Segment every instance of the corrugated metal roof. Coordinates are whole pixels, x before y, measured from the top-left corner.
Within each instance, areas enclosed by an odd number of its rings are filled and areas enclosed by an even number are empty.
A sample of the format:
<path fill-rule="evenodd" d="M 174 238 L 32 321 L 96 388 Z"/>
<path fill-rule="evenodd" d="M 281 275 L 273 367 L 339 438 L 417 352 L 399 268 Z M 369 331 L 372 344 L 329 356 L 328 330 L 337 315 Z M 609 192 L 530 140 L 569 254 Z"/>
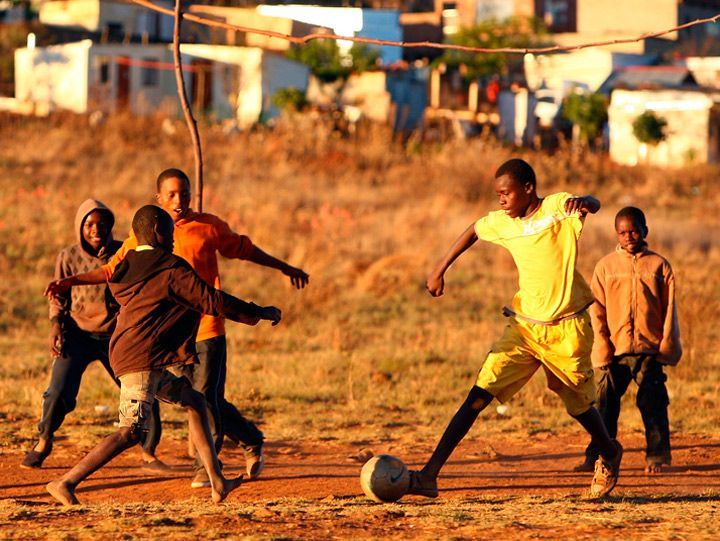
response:
<path fill-rule="evenodd" d="M 634 66 L 613 71 L 606 81 L 599 87 L 598 93 L 609 94 L 616 88 L 631 89 L 650 89 L 699 87 L 699 85 L 690 71 L 685 66 Z"/>

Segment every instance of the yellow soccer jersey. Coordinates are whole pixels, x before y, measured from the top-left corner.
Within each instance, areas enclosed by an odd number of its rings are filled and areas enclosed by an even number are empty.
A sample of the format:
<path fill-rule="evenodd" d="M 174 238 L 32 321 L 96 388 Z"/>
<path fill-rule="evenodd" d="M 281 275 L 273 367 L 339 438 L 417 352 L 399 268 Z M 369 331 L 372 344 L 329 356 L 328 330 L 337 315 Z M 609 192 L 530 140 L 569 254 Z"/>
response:
<path fill-rule="evenodd" d="M 519 289 L 512 300 L 511 309 L 519 315 L 536 320 L 546 322 L 577 312 L 593 301 L 592 293 L 587 283 L 576 269 L 578 247 L 577 243 L 584 225 L 584 216 L 579 213 L 567 215 L 563 206 L 571 194 L 563 192 L 545 197 L 534 214 L 526 218 L 511 218 L 503 211 L 493 211 L 476 222 L 475 231 L 480 239 L 503 246 L 510 252 L 518 269 L 519 279 Z"/>

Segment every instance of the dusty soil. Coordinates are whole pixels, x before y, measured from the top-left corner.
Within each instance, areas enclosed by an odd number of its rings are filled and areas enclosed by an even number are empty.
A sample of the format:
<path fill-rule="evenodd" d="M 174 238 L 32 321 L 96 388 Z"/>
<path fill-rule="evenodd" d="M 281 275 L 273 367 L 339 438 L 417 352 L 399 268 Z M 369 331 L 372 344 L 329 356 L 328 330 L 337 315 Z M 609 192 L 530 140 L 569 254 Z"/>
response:
<path fill-rule="evenodd" d="M 138 537 L 193 538 L 201 531 L 208 537 L 232 537 L 236 536 L 337 538 L 348 537 L 472 537 L 493 532 L 501 536 L 554 538 L 560 536 L 615 537 L 625 528 L 624 537 L 634 537 L 653 532 L 657 536 L 718 537 L 717 519 L 720 514 L 720 440 L 701 436 L 674 435 L 674 465 L 661 475 L 645 475 L 642 435 L 625 438 L 626 451 L 620 481 L 612 497 L 607 502 L 590 502 L 583 497 L 592 475 L 572 473 L 572 467 L 581 461 L 584 442 L 575 434 L 537 434 L 521 440 L 516 437 L 493 438 L 493 442 L 465 441 L 440 478 L 441 497 L 434 501 L 411 496 L 396 504 L 373 504 L 364 497 L 357 481 L 364 454 L 386 452 L 402 457 L 410 466 L 419 464 L 427 455 L 427 447 L 418 448 L 409 442 L 390 447 L 364 442 L 354 445 L 325 441 L 296 441 L 270 442 L 267 446 L 268 464 L 260 479 L 245 484 L 220 507 L 209 503 L 209 491 L 189 488 L 191 462 L 185 455 L 184 441 L 163 440 L 162 457 L 176 468 L 169 476 L 150 475 L 138 468 L 139 454 L 133 449 L 100 471 L 77 490 L 83 506 L 69 511 L 52 502 L 43 486 L 73 464 L 86 449 L 75 448 L 69 441 L 59 441 L 53 454 L 41 470 L 18 469 L 22 453 L 6 453 L 0 456 L 0 527 L 5 538 L 89 537 Z M 223 452 L 227 472 L 239 474 L 244 463 L 242 451 L 230 448 Z"/>

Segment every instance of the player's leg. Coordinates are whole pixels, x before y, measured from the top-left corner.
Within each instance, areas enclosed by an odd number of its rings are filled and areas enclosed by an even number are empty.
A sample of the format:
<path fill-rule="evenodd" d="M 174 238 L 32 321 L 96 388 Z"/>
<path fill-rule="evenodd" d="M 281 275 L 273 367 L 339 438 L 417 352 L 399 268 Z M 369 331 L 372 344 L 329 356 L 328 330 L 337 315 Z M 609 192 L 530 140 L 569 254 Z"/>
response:
<path fill-rule="evenodd" d="M 438 496 L 437 477 L 442 467 L 473 425 L 481 411 L 487 407 L 495 397 L 504 402 L 517 392 L 529 380 L 540 365 L 539 361 L 532 356 L 525 346 L 516 321 L 512 319 L 502 336 L 492 347 L 477 378 L 476 383 L 470 391 L 467 397 L 451 420 L 429 460 L 421 470 L 411 472 L 411 484 L 408 493 L 431 497 Z"/>
<path fill-rule="evenodd" d="M 645 428 L 646 442 L 646 474 L 658 473 L 662 471 L 662 464 L 671 464 L 671 455 L 668 411 L 669 399 L 666 386 L 667 377 L 663 371 L 662 365 L 655 360 L 654 356 L 643 356 L 638 359 L 636 367 L 633 373 L 638 386 L 638 390 L 636 403 L 640 411 Z"/>
<path fill-rule="evenodd" d="M 614 359 L 612 364 L 601 370 L 601 376 L 598 383 L 597 400 L 597 409 L 603 421 L 611 439 L 616 439 L 618 428 L 617 426 L 621 408 L 621 400 L 627 389 L 632 378 L 631 371 L 627 365 Z M 595 464 L 601 452 L 595 442 L 592 439 L 586 450 L 586 458 L 584 464 L 574 469 L 578 471 L 594 471 Z"/>
<path fill-rule="evenodd" d="M 220 349 L 217 343 L 224 344 L 225 337 L 216 337 L 196 343 L 196 348 L 198 355 L 198 363 L 180 368 L 180 373 L 191 381 L 192 387 L 203 395 L 207 410 L 207 415 L 216 453 L 220 452 L 223 437 L 222 422 L 218 402 L 218 389 L 220 370 L 220 361 L 217 356 Z M 195 464 L 193 478 L 191 482 L 191 488 L 207 488 L 211 486 L 211 482 L 199 456 L 195 453 Z M 190 444 L 194 444 L 191 438 Z"/>
<path fill-rule="evenodd" d="M 225 349 L 222 355 L 218 389 L 218 402 L 222 418 L 222 424 L 224 435 L 243 446 L 246 462 L 246 471 L 249 478 L 253 479 L 259 476 L 264 466 L 265 461 L 263 449 L 264 436 L 254 423 L 245 418 L 234 405 L 225 399 L 225 385 L 227 373 L 227 350 Z"/>
<path fill-rule="evenodd" d="M 240 486 L 243 476 L 233 479 L 226 479 L 223 475 L 214 444 L 209 424 L 208 409 L 203 395 L 192 387 L 189 381 L 184 377 L 177 378 L 169 377 L 160 386 L 157 396 L 164 400 L 182 405 L 187 409 L 189 433 L 198 457 L 207 473 L 212 490 L 212 499 L 217 503 L 223 501 L 231 491 Z"/>
<path fill-rule="evenodd" d="M 616 485 L 622 456 L 622 446 L 615 440 L 611 438 L 598 411 L 593 405 L 596 398 L 596 390 L 590 356 L 593 340 L 593 334 L 589 314 L 585 313 L 575 318 L 533 330 L 542 334 L 542 339 L 534 342 L 536 351 L 542 362 L 548 381 L 548 387 L 560 396 L 569 414 L 578 421 L 589 434 L 594 446 L 598 449 L 600 456 L 597 462 L 590 492 L 593 497 L 603 497 L 608 495 Z"/>
<path fill-rule="evenodd" d="M 487 391 L 475 385 L 471 389 L 468 395 L 451 420 L 427 463 L 418 473 L 420 480 L 435 480 L 444 465 L 452 453 L 466 435 L 475 422 L 478 416 L 492 401 L 494 397 Z"/>
<path fill-rule="evenodd" d="M 162 430 L 160 422 L 159 405 L 158 401 L 154 399 L 150 413 L 150 417 L 147 422 L 147 430 L 142 432 L 141 436 L 143 467 L 148 470 L 160 473 L 172 471 L 167 465 L 155 457 L 155 452 L 161 436 Z M 103 344 L 98 341 L 97 347 L 97 357 L 100 361 L 108 374 L 120 389 L 121 387 L 121 382 L 115 375 L 109 361 L 109 340 Z"/>
<path fill-rule="evenodd" d="M 59 479 L 52 481 L 45 486 L 48 492 L 59 501 L 66 505 L 74 505 L 79 503 L 75 495 L 75 488 L 86 478 L 124 451 L 137 444 L 140 440 L 140 432 L 131 427 L 124 427 L 104 439 L 95 447 L 75 466 Z"/>
<path fill-rule="evenodd" d="M 24 458 L 21 465 L 26 468 L 39 468 L 52 450 L 54 434 L 62 424 L 67 414 L 75 409 L 82 376 L 94 356 L 88 354 L 91 347 L 88 339 L 83 331 L 75 330 L 69 330 L 65 337 L 62 355 L 54 358 L 51 373 L 50 383 L 43 395 L 43 401 L 41 418 L 38 427 L 38 440 Z"/>
<path fill-rule="evenodd" d="M 74 492 L 79 483 L 124 451 L 139 443 L 142 433 L 145 429 L 157 385 L 157 377 L 153 377 L 153 372 L 139 372 L 124 375 L 120 377 L 121 383 L 119 406 L 119 430 L 104 439 L 95 447 L 75 466 L 59 479 L 51 482 L 46 487 L 49 493 L 64 505 L 73 505 L 79 503 Z"/>

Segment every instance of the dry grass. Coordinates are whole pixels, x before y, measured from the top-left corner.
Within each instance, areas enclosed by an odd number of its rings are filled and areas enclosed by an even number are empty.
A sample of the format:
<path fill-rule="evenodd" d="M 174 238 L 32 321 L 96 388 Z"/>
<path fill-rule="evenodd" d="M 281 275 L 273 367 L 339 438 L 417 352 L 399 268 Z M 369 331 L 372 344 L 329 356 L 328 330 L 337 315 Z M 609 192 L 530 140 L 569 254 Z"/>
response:
<path fill-rule="evenodd" d="M 311 287 L 297 293 L 275 272 L 232 260 L 221 262 L 225 288 L 241 297 L 282 306 L 286 321 L 277 328 L 228 326 L 231 351 L 229 397 L 263 421 L 271 436 L 359 438 L 369 430 L 392 437 L 393 430 L 417 430 L 432 440 L 470 385 L 486 351 L 503 324 L 498 310 L 514 293 L 516 274 L 510 258 L 497 248 L 483 244 L 464 256 L 448 274 L 447 296 L 438 300 L 425 295 L 423 284 L 428 267 L 469 223 L 493 207 L 492 174 L 498 165 L 517 152 L 489 140 L 406 148 L 394 143 L 385 128 L 371 127 L 358 139 L 338 139 L 320 121 L 309 119 L 277 130 L 225 136 L 219 128 L 202 128 L 207 163 L 205 209 L 218 214 L 269 252 L 304 268 L 311 274 Z M 182 125 L 174 136 L 163 133 L 158 119 L 111 118 L 102 127 L 90 128 L 83 117 L 53 117 L 47 120 L 0 116 L 0 173 L 0 273 L 0 402 L 11 405 L 4 414 L 27 419 L 24 429 L 12 440 L 30 438 L 47 377 L 46 304 L 40 293 L 51 275 L 56 252 L 73 241 L 72 221 L 77 205 L 89 195 L 104 200 L 117 214 L 116 237 L 123 237 L 134 209 L 151 200 L 156 173 L 171 165 L 192 171 L 192 154 Z M 714 400 L 720 390 L 717 319 L 720 288 L 715 269 L 720 261 L 720 242 L 708 232 L 717 224 L 719 200 L 711 186 L 719 171 L 710 165 L 677 171 L 619 167 L 598 156 L 546 155 L 523 151 L 522 155 L 537 168 L 542 194 L 558 190 L 596 194 L 605 204 L 600 214 L 588 219 L 580 267 L 588 277 L 596 260 L 614 247 L 612 218 L 619 207 L 633 202 L 648 211 L 652 246 L 671 260 L 678 274 L 682 331 L 686 355 L 678 368 L 669 371 L 673 428 L 716 433 Z M 570 422 L 538 376 L 511 403 L 515 428 L 527 427 L 535 419 L 556 427 Z M 94 385 L 83 386 L 76 420 L 92 419 L 94 403 L 115 403 L 115 388 L 93 367 Z M 638 427 L 640 417 L 629 407 L 623 422 Z"/>

